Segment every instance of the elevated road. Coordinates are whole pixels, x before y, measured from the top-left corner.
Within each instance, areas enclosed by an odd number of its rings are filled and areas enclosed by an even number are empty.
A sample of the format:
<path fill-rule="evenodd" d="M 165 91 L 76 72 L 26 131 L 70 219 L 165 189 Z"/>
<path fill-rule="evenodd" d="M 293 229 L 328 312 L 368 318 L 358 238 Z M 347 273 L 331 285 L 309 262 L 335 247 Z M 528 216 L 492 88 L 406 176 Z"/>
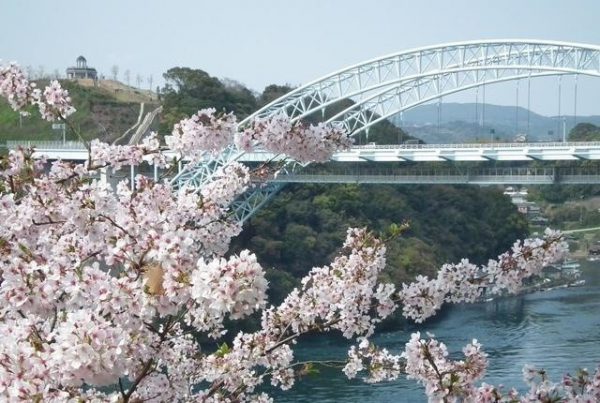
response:
<path fill-rule="evenodd" d="M 379 162 L 427 162 L 460 161 L 523 161 L 600 160 L 600 142 L 550 142 L 548 143 L 499 143 L 479 144 L 475 143 L 463 144 L 432 144 L 376 145 L 353 146 L 350 150 L 335 153 L 330 161 L 341 162 L 360 162 L 364 161 Z M 8 142 L 6 147 L 14 149 L 19 145 L 35 147 L 39 155 L 45 155 L 50 159 L 58 159 L 80 161 L 87 159 L 87 152 L 82 144 L 78 143 L 42 142 L 32 142 Z M 242 154 L 238 160 L 246 162 L 265 162 L 275 160 L 283 160 L 285 156 L 259 150 Z M 207 154 L 207 161 L 211 158 Z"/>

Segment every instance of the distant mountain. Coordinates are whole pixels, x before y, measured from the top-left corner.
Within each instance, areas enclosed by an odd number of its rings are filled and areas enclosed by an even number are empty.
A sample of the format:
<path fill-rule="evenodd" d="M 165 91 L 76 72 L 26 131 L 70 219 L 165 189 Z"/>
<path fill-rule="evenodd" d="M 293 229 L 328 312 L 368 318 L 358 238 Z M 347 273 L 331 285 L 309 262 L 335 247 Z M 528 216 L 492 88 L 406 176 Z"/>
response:
<path fill-rule="evenodd" d="M 469 103 L 442 103 L 439 115 L 439 128 L 438 124 L 438 104 L 421 105 L 403 113 L 402 121 L 399 115 L 393 117 L 391 121 L 412 136 L 419 138 L 428 143 L 450 143 L 480 141 L 511 141 L 519 134 L 526 134 L 529 120 L 529 141 L 554 141 L 562 139 L 562 121 L 553 116 L 545 116 L 532 112 L 528 112 L 527 108 L 485 104 L 485 110 L 481 104 Z M 575 116 L 564 115 L 567 134 L 578 123 L 584 122 L 600 125 L 600 116 Z"/>

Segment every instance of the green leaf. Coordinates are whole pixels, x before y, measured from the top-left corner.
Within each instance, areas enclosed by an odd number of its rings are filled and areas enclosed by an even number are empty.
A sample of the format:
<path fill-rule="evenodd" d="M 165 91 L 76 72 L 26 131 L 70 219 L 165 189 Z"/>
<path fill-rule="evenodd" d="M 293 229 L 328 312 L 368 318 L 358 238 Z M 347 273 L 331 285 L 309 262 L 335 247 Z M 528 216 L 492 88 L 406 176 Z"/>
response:
<path fill-rule="evenodd" d="M 226 342 L 225 342 L 221 344 L 215 353 L 216 356 L 221 358 L 228 354 L 231 350 L 229 346 L 228 346 Z"/>

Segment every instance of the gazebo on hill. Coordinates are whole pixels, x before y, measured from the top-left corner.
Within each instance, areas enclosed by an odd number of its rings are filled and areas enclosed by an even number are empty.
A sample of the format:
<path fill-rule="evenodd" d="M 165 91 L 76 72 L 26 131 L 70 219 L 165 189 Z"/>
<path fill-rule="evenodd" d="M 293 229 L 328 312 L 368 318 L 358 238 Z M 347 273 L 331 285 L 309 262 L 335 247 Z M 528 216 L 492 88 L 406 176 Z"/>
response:
<path fill-rule="evenodd" d="M 72 79 L 90 79 L 97 80 L 97 72 L 95 68 L 89 67 L 87 65 L 87 61 L 84 56 L 79 56 L 76 60 L 76 67 L 70 67 L 66 69 L 67 78 Z"/>

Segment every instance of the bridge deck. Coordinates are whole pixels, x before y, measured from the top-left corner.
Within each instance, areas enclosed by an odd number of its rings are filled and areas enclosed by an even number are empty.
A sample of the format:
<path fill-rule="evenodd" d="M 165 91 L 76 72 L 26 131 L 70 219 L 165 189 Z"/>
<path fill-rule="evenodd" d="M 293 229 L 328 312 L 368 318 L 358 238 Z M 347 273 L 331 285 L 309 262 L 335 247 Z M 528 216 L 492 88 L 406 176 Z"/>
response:
<path fill-rule="evenodd" d="M 356 146 L 349 150 L 335 153 L 330 160 L 341 162 L 361 162 L 365 161 L 380 162 L 398 162 L 409 161 L 420 162 L 463 161 L 522 161 L 541 160 L 548 161 L 571 160 L 600 160 L 600 142 L 550 142 L 548 143 L 529 143 L 449 144 L 374 145 Z M 29 146 L 35 146 L 39 153 L 45 155 L 51 159 L 86 160 L 89 155 L 81 143 L 72 143 L 66 147 L 58 142 L 8 142 L 7 147 L 14 150 L 18 145 Z M 259 150 L 253 152 L 241 154 L 239 160 L 247 162 L 262 162 L 274 160 L 283 160 L 285 156 Z"/>

